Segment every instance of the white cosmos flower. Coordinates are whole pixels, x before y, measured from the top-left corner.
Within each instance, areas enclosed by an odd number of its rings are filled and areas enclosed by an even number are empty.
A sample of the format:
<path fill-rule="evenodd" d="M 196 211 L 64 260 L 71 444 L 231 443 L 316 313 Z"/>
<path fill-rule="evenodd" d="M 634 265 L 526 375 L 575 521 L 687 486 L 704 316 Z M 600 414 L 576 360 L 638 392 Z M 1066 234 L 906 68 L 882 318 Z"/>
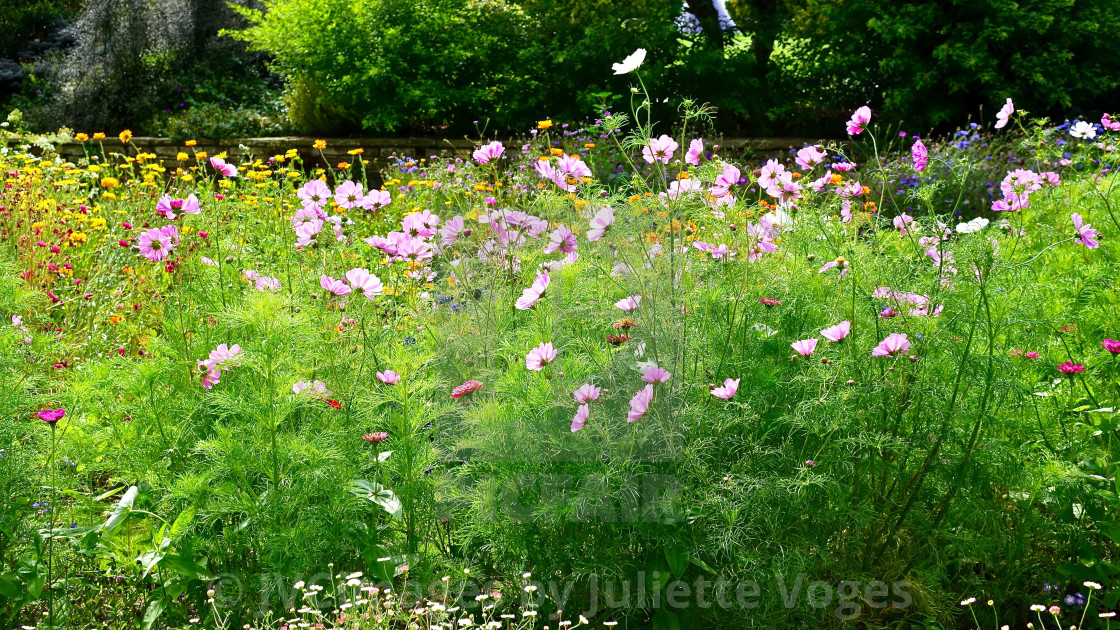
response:
<path fill-rule="evenodd" d="M 638 69 L 645 59 L 647 52 L 644 48 L 639 48 L 633 53 L 625 58 L 622 63 L 616 63 L 612 65 L 614 71 L 616 75 L 628 74 Z"/>
<path fill-rule="evenodd" d="M 1071 127 L 1069 132 L 1071 136 L 1084 139 L 1092 139 L 1097 136 L 1095 126 L 1085 121 L 1079 121 Z"/>
<path fill-rule="evenodd" d="M 989 219 L 978 217 L 967 222 L 961 223 L 956 226 L 956 232 L 963 234 L 968 234 L 978 232 L 989 224 Z"/>

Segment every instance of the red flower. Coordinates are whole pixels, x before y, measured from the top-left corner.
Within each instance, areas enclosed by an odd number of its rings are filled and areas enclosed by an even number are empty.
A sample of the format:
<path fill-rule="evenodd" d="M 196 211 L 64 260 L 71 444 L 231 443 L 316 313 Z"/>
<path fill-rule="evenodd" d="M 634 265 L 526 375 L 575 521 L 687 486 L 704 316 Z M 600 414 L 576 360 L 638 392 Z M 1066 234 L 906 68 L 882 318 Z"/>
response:
<path fill-rule="evenodd" d="M 483 383 L 475 380 L 468 380 L 461 385 L 454 388 L 451 395 L 453 399 L 457 399 L 472 393 L 483 387 Z"/>
<path fill-rule="evenodd" d="M 373 433 L 368 433 L 363 435 L 362 438 L 364 440 L 371 443 L 377 443 L 384 440 L 388 438 L 388 432 L 375 432 Z"/>
<path fill-rule="evenodd" d="M 325 403 L 326 401 L 332 408 L 336 409 L 340 409 L 343 407 L 342 406 L 339 401 L 331 399 L 325 399 Z"/>
<path fill-rule="evenodd" d="M 1074 364 L 1068 360 L 1067 362 L 1058 366 L 1058 370 L 1066 374 L 1070 374 L 1070 375 L 1082 372 L 1086 368 L 1081 364 Z"/>

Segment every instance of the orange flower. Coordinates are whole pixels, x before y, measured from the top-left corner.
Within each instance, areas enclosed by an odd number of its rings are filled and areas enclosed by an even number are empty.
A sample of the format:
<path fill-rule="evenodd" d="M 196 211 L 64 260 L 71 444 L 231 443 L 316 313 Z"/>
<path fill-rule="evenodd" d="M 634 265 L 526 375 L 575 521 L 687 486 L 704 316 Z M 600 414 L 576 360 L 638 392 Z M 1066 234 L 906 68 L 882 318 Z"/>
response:
<path fill-rule="evenodd" d="M 197 145 L 197 140 L 188 140 L 185 142 L 185 146 L 190 147 L 192 147 Z"/>
<path fill-rule="evenodd" d="M 130 130 L 126 129 L 119 134 L 119 140 L 123 143 L 129 143 L 132 138 L 132 133 Z"/>
<path fill-rule="evenodd" d="M 538 121 L 538 129 L 549 129 L 553 124 L 551 120 Z"/>
<path fill-rule="evenodd" d="M 101 140 L 106 138 L 106 134 L 98 132 L 93 134 L 93 139 L 96 140 Z"/>
<path fill-rule="evenodd" d="M 83 133 L 79 133 L 75 135 L 75 139 L 80 142 L 85 142 L 89 140 L 89 136 L 87 134 Z"/>
<path fill-rule="evenodd" d="M 117 324 L 121 322 L 123 318 L 119 315 L 111 315 L 109 318 L 109 322 L 112 324 Z"/>
<path fill-rule="evenodd" d="M 320 139 L 319 140 L 315 140 L 313 144 L 313 148 L 321 150 L 326 148 L 326 142 Z"/>
<path fill-rule="evenodd" d="M 556 156 L 562 156 L 564 155 L 564 151 L 562 149 L 558 148 L 551 148 L 550 151 L 551 155 Z"/>

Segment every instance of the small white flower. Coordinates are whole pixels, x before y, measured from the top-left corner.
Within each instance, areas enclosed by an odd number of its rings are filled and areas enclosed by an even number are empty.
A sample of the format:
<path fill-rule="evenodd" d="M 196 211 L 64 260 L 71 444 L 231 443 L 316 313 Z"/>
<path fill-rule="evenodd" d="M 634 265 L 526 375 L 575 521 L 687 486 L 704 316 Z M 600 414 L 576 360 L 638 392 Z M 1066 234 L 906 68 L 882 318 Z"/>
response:
<path fill-rule="evenodd" d="M 1094 125 L 1085 121 L 1079 121 L 1071 127 L 1069 132 L 1071 136 L 1084 139 L 1091 139 L 1095 138 L 1097 134 Z"/>
<path fill-rule="evenodd" d="M 622 63 L 615 63 L 612 67 L 616 75 L 628 74 L 638 69 L 644 61 L 647 52 L 644 48 L 639 48 L 633 53 L 625 58 Z"/>
<path fill-rule="evenodd" d="M 961 223 L 956 226 L 956 232 L 963 234 L 968 234 L 977 232 L 987 226 L 990 222 L 989 220 L 981 217 L 978 217 L 967 222 Z"/>
<path fill-rule="evenodd" d="M 1086 587 L 1094 590 L 1098 590 L 1102 588 L 1101 584 L 1091 581 L 1086 581 L 1082 584 Z"/>

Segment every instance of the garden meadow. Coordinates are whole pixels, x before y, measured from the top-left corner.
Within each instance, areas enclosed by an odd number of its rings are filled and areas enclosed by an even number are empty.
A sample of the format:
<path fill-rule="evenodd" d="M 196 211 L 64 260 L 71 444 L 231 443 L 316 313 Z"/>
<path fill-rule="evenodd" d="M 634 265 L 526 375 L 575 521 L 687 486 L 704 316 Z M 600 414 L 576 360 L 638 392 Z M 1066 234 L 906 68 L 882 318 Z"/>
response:
<path fill-rule="evenodd" d="M 471 157 L 397 156 L 379 188 L 370 185 L 359 149 L 349 162 L 316 169 L 292 151 L 240 160 L 200 152 L 186 140 L 176 161 L 160 161 L 121 130 L 122 153 L 105 151 L 105 133 L 79 132 L 88 157 L 67 163 L 47 140 L 18 133 L 19 116 L 9 117 L 0 154 L 0 317 L 0 616 L 5 628 L 882 628 L 1110 628 L 1118 605 L 1116 461 L 1120 447 L 1120 180 L 1112 171 L 1120 120 L 1037 120 L 1006 99 L 993 125 L 967 124 L 949 138 L 919 137 L 858 108 L 834 142 L 795 148 L 777 160 L 730 160 L 704 132 L 713 112 L 699 102 L 678 99 L 680 119 L 657 122 L 641 80 L 641 49 L 613 68 L 635 78 L 628 112 L 604 107 L 586 124 L 545 120 L 512 141 L 480 138 Z"/>

